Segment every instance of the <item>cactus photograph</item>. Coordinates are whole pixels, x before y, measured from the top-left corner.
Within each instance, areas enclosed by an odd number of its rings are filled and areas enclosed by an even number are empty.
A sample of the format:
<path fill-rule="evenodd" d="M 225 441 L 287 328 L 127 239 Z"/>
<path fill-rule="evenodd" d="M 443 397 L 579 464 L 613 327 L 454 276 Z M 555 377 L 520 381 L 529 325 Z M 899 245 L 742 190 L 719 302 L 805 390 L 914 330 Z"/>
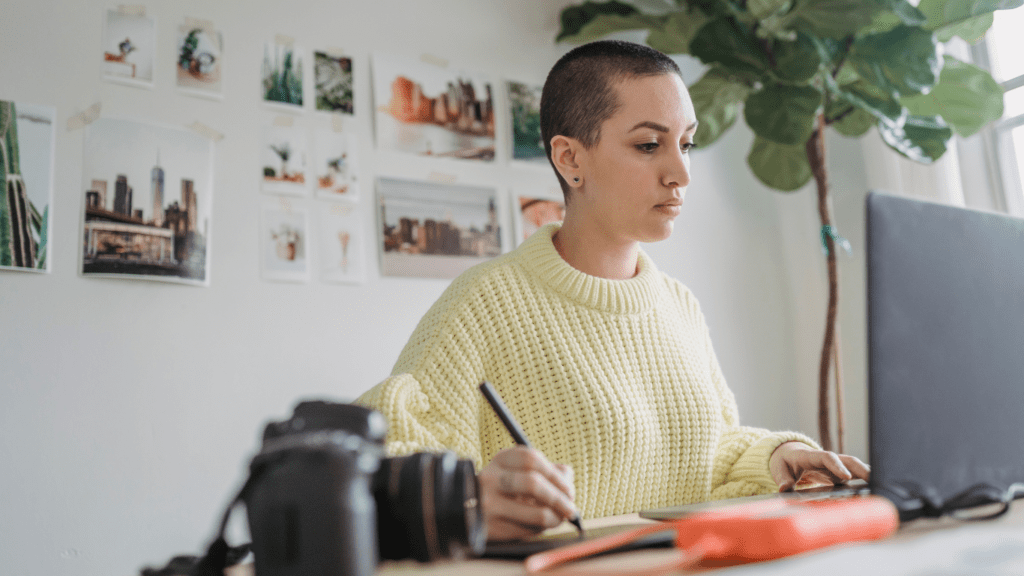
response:
<path fill-rule="evenodd" d="M 49 271 L 48 245 L 54 159 L 54 128 L 55 110 L 48 107 L 0 100 L 0 176 L 5 184 L 0 204 L 0 269 L 45 272 Z"/>

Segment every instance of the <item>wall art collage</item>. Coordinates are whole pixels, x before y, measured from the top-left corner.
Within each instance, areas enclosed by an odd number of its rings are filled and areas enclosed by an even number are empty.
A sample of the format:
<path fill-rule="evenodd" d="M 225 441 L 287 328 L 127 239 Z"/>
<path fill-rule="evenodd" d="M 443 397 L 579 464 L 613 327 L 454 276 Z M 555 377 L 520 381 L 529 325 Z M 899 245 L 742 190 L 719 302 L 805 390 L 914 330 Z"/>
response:
<path fill-rule="evenodd" d="M 264 195 L 260 209 L 260 257 L 262 277 L 267 280 L 305 282 L 312 278 L 314 263 L 319 263 L 319 279 L 324 282 L 357 284 L 365 282 L 367 275 L 366 243 L 359 219 L 361 196 L 358 140 L 345 119 L 355 115 L 353 59 L 336 48 L 323 48 L 308 52 L 289 37 L 280 35 L 264 44 L 261 71 L 261 96 L 266 110 L 261 127 L 258 163 L 260 190 Z M 312 94 L 307 94 L 305 79 L 310 68 L 312 72 Z"/>
<path fill-rule="evenodd" d="M 289 36 L 278 35 L 264 43 L 251 62 L 259 68 L 259 112 L 258 157 L 252 159 L 252 177 L 258 184 L 260 275 L 270 281 L 307 282 L 314 278 L 331 283 L 364 284 L 375 255 L 382 276 L 452 278 L 471 266 L 512 249 L 545 222 L 561 220 L 565 209 L 558 190 L 513 190 L 501 197 L 497 187 L 455 184 L 456 176 L 418 180 L 373 174 L 375 194 L 371 201 L 361 183 L 360 141 L 351 125 L 356 117 L 354 59 L 338 48 L 318 47 L 308 51 Z M 80 275 L 209 285 L 216 142 L 222 136 L 206 126 L 171 126 L 147 120 L 101 116 L 98 104 L 68 121 L 83 128 L 79 270 Z M 506 161 L 513 166 L 549 168 L 539 130 L 540 86 L 513 81 L 496 84 L 487 73 L 455 68 L 435 57 L 412 58 L 374 52 L 370 55 L 372 105 L 357 113 L 371 115 L 377 151 L 494 165 L 498 150 L 508 150 Z M 49 272 L 50 260 L 56 110 L 42 105 L 0 100 L 0 168 L 8 184 L 0 204 L 0 270 Z M 174 54 L 159 54 L 155 18 L 142 7 L 121 6 L 104 11 L 99 65 L 103 81 L 155 91 L 161 68 L 174 67 L 174 88 L 183 95 L 214 100 L 224 99 L 224 39 L 210 20 L 186 17 L 177 25 Z M 503 245 L 502 207 L 509 200 L 513 246 Z M 497 123 L 507 123 L 508 146 L 496 146 Z M 371 203 L 376 231 L 363 223 Z"/>

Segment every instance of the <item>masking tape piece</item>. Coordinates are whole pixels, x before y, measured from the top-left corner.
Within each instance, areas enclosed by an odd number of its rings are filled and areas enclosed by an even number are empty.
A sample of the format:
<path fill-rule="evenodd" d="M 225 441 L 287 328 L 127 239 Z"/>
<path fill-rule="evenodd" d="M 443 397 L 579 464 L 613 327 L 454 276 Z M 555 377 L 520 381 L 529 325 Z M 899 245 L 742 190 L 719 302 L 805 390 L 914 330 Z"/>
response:
<path fill-rule="evenodd" d="M 67 122 L 67 130 L 72 131 L 81 129 L 90 124 L 99 118 L 101 110 L 101 102 L 96 102 L 86 110 L 76 115 L 69 118 Z"/>
<path fill-rule="evenodd" d="M 353 212 L 353 207 L 345 204 L 337 203 L 332 203 L 331 206 L 330 211 L 331 215 L 346 216 Z"/>
<path fill-rule="evenodd" d="M 449 63 L 448 60 L 429 54 L 425 53 L 420 56 L 420 60 L 426 63 L 435 65 L 443 68 L 447 68 Z"/>
<path fill-rule="evenodd" d="M 275 37 L 275 43 L 281 45 L 288 47 L 292 47 L 294 43 L 294 37 L 288 36 L 287 35 L 277 34 Z"/>
<path fill-rule="evenodd" d="M 143 5 L 119 5 L 117 9 L 118 13 L 122 15 L 129 16 L 144 17 L 146 14 L 146 7 Z"/>
<path fill-rule="evenodd" d="M 215 35 L 215 27 L 213 21 L 206 19 L 202 19 L 190 17 L 185 17 L 185 27 L 192 29 L 198 28 L 210 35 Z"/>
<path fill-rule="evenodd" d="M 346 57 L 346 53 L 342 48 L 336 47 L 326 47 L 322 52 L 327 55 L 334 58 L 342 58 Z"/>
<path fill-rule="evenodd" d="M 202 135 L 215 142 L 219 142 L 224 138 L 223 134 L 204 124 L 198 121 L 194 121 L 191 125 L 187 126 L 194 131 Z"/>
<path fill-rule="evenodd" d="M 430 181 L 450 184 L 456 182 L 457 176 L 453 174 L 442 173 L 436 172 L 431 172 L 427 178 Z"/>
<path fill-rule="evenodd" d="M 295 118 L 291 116 L 279 115 L 274 118 L 273 123 L 274 126 L 285 127 L 293 127 Z"/>
<path fill-rule="evenodd" d="M 344 118 L 339 114 L 331 114 L 332 129 L 336 132 L 344 132 Z"/>

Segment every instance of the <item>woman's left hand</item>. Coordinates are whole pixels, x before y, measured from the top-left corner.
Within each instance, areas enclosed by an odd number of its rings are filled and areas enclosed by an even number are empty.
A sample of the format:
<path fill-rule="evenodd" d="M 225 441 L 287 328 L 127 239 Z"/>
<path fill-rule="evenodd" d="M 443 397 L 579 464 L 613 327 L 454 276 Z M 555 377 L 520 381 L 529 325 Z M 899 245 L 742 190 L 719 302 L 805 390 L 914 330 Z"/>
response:
<path fill-rule="evenodd" d="M 785 442 L 774 451 L 769 460 L 769 471 L 782 492 L 792 491 L 799 481 L 822 484 L 843 484 L 855 478 L 869 480 L 871 468 L 856 457 L 816 449 L 802 442 Z"/>

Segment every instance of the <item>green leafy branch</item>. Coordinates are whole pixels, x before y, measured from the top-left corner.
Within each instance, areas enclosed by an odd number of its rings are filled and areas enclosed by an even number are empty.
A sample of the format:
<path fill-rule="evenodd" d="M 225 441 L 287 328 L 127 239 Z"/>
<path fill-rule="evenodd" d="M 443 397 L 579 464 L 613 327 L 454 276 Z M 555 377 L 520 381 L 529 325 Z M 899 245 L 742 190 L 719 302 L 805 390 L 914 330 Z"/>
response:
<path fill-rule="evenodd" d="M 922 0 L 917 8 L 903 0 L 679 0 L 677 11 L 653 16 L 619 0 L 572 5 L 563 11 L 559 42 L 583 43 L 623 30 L 648 30 L 647 44 L 668 54 L 692 54 L 710 67 L 690 89 L 700 125 L 696 140 L 702 147 L 712 143 L 734 124 L 742 106 L 746 122 L 757 136 L 747 160 L 756 176 L 771 188 L 787 191 L 799 189 L 813 177 L 802 146 L 815 130 L 818 115 L 824 113 L 826 124 L 846 136 L 861 136 L 874 126 L 888 145 L 907 158 L 928 163 L 942 156 L 953 133 L 968 137 L 1003 114 L 1002 90 L 986 71 L 941 52 L 941 42 L 958 36 L 972 43 L 980 39 L 991 24 L 993 10 L 1019 7 L 1023 0 Z"/>
<path fill-rule="evenodd" d="M 690 54 L 708 66 L 703 76 L 689 87 L 699 125 L 694 141 L 701 146 L 713 144 L 741 115 L 755 135 L 746 162 L 759 181 L 776 190 L 795 191 L 815 179 L 829 279 L 829 303 L 819 369 L 819 432 L 824 448 L 831 449 L 829 373 L 835 374 L 838 449 L 843 443 L 842 384 L 837 333 L 838 277 L 835 246 L 840 238 L 833 225 L 829 208 L 824 132 L 828 126 L 847 137 L 860 137 L 875 126 L 887 146 L 911 160 L 929 164 L 943 155 L 953 134 L 968 137 L 1003 115 L 1003 90 L 986 71 L 942 52 L 942 43 L 958 37 L 972 43 L 982 38 L 992 24 L 994 11 L 1021 7 L 1023 0 L 923 0 L 915 7 L 906 0 L 679 0 L 654 15 L 620 0 L 586 1 L 563 9 L 557 42 L 585 43 L 615 32 L 647 30 L 646 44 L 667 54 Z"/>

